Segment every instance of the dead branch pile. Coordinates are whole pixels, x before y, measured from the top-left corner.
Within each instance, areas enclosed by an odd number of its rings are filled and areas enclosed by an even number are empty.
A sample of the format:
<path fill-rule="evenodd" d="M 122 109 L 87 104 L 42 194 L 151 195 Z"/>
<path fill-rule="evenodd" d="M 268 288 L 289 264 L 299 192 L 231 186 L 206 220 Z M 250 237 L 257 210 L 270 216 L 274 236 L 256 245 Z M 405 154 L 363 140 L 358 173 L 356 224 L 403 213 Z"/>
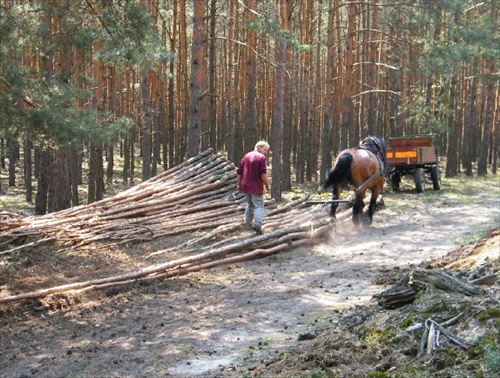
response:
<path fill-rule="evenodd" d="M 442 323 L 439 323 L 431 318 L 429 318 L 423 323 L 417 323 L 411 326 L 406 329 L 407 332 L 414 332 L 426 327 L 422 335 L 418 355 L 420 356 L 425 353 L 430 354 L 441 346 L 440 336 L 443 335 L 451 342 L 467 350 L 469 346 L 466 341 L 459 337 L 448 331 L 445 327 L 456 324 L 464 313 L 461 313 Z"/>
<path fill-rule="evenodd" d="M 479 287 L 470 285 L 453 276 L 445 271 L 417 268 L 407 275 L 392 287 L 374 296 L 378 301 L 379 305 L 386 308 L 396 308 L 414 302 L 419 295 L 424 291 L 431 293 L 436 289 L 448 292 L 458 293 L 463 295 L 470 296 L 479 295 L 483 293 Z"/>
<path fill-rule="evenodd" d="M 42 244 L 57 241 L 68 249 L 98 243 L 107 245 L 148 241 L 157 238 L 195 232 L 198 237 L 194 236 L 183 244 L 175 246 L 175 251 L 196 252 L 192 256 L 151 266 L 117 276 L 64 285 L 9 297 L 0 298 L 1 303 L 41 297 L 51 294 L 70 291 L 79 291 L 118 285 L 142 279 L 150 279 L 175 276 L 218 265 L 278 252 L 291 247 L 310 243 L 324 236 L 331 231 L 333 225 L 326 211 L 306 204 L 308 195 L 279 207 L 272 201 L 266 201 L 267 211 L 263 236 L 257 236 L 242 232 L 245 198 L 236 189 L 235 165 L 208 149 L 203 153 L 136 186 L 114 197 L 84 206 L 77 207 L 44 216 L 21 218 L 9 213 L 0 213 L 0 248 L 6 248 L 0 255 L 16 252 Z M 350 214 L 349 210 L 337 214 L 337 221 L 348 218 Z M 154 252 L 153 255 L 168 254 L 173 248 Z"/>

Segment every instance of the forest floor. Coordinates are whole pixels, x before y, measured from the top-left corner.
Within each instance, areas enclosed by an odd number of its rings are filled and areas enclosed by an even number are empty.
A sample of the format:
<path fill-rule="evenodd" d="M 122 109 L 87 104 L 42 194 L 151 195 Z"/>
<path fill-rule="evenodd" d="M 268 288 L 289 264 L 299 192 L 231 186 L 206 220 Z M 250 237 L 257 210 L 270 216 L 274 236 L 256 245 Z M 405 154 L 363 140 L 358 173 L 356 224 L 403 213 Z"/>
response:
<path fill-rule="evenodd" d="M 385 194 L 385 205 L 376 212 L 371 228 L 361 231 L 352 229 L 349 222 L 337 226 L 328 239 L 314 246 L 298 248 L 267 257 L 214 268 L 176 278 L 127 285 L 76 295 L 53 295 L 45 298 L 0 305 L 0 377 L 347 377 L 490 377 L 499 368 L 500 290 L 499 282 L 485 286 L 483 295 L 471 297 L 444 292 L 429 292 L 413 304 L 390 310 L 379 307 L 373 296 L 387 289 L 416 267 L 440 269 L 464 275 L 500 272 L 500 184 L 493 178 L 477 186 L 465 180 L 445 181 L 442 190 L 416 194 L 411 184 L 403 185 L 401 192 Z M 62 252 L 54 248 L 43 248 L 0 257 L 0 297 L 65 283 L 109 276 L 151 264 L 145 257 L 156 250 L 173 245 L 179 240 L 158 240 L 153 242 L 113 248 L 76 249 Z M 460 337 L 470 347 L 462 348 L 441 335 L 441 346 L 435 350 L 419 353 L 423 331 L 408 332 L 407 327 L 431 318 L 441 322 L 460 314 L 462 318 L 448 331 Z M 186 256 L 181 250 L 167 258 L 176 259 Z"/>

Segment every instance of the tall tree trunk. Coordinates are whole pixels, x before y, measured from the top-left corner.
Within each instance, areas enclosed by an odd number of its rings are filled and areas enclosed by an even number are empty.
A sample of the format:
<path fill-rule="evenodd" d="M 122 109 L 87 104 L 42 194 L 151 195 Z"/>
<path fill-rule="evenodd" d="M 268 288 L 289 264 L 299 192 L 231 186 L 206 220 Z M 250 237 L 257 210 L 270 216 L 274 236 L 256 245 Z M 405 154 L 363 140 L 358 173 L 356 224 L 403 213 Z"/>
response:
<path fill-rule="evenodd" d="M 314 112 L 313 99 L 313 90 L 314 86 L 313 73 L 314 69 L 313 64 L 313 53 L 305 54 L 303 62 L 303 70 L 301 82 L 303 89 L 304 97 L 301 119 L 301 123 L 303 127 L 302 131 L 307 135 L 307 139 L 301 139 L 302 148 L 305 164 L 305 175 L 302 182 L 311 181 L 314 168 L 316 166 L 317 156 L 314 156 L 315 144 L 315 136 L 314 132 L 315 128 L 313 113 Z M 304 34 L 303 39 L 306 44 L 313 46 L 313 22 L 314 18 L 313 11 L 313 2 L 310 0 L 303 2 L 305 7 L 304 24 Z"/>
<path fill-rule="evenodd" d="M 294 126 L 293 113 L 293 100 L 291 79 L 289 75 L 285 75 L 284 80 L 285 90 L 284 88 L 283 121 L 282 166 L 282 190 L 286 191 L 290 191 L 292 186 L 291 182 L 292 170 L 292 154 L 293 140 L 292 138 Z M 291 58 L 290 49 L 287 45 L 287 52 L 285 55 L 285 61 L 286 67 L 291 67 Z M 290 12 L 287 13 L 287 25 L 290 25 Z"/>
<path fill-rule="evenodd" d="M 128 134 L 127 133 L 124 137 L 123 142 L 123 157 L 124 159 L 122 175 L 122 181 L 124 185 L 128 185 L 129 181 L 130 173 L 129 175 L 131 163 L 130 150 L 129 143 L 130 145 L 129 138 L 130 138 Z"/>
<path fill-rule="evenodd" d="M 71 192 L 71 202 L 72 206 L 79 206 L 79 199 L 78 186 L 80 182 L 80 176 L 81 166 L 79 157 L 80 153 L 78 149 L 73 146 L 70 150 L 69 163 L 70 184 Z"/>
<path fill-rule="evenodd" d="M 335 20 L 334 24 L 335 36 L 335 55 L 332 70 L 334 70 L 333 77 L 333 95 L 332 132 L 332 154 L 336 155 L 340 148 L 341 136 L 341 129 L 342 125 L 341 122 L 343 103 L 343 67 L 342 61 L 343 55 L 342 43 L 343 39 L 343 35 L 342 31 L 343 27 L 341 20 L 341 9 L 339 0 L 334 0 L 333 9 L 330 11 L 335 12 L 333 16 Z"/>
<path fill-rule="evenodd" d="M 457 176 L 458 172 L 458 141 L 459 139 L 457 123 L 455 113 L 456 93 L 457 77 L 452 77 L 450 85 L 448 115 L 448 145 L 447 154 L 446 173 L 446 177 L 453 177 Z"/>
<path fill-rule="evenodd" d="M 493 115 L 493 119 L 492 152 L 492 168 L 491 173 L 495 175 L 497 174 L 497 165 L 500 153 L 500 109 L 498 106 Z M 500 98 L 500 86 L 497 86 L 496 91 L 495 97 L 496 99 Z"/>
<path fill-rule="evenodd" d="M 32 148 L 33 144 L 31 140 L 25 138 L 24 145 L 24 183 L 26 192 L 25 199 L 28 203 L 31 203 L 33 199 L 32 169 Z"/>
<path fill-rule="evenodd" d="M 462 148 L 462 164 L 465 176 L 473 176 L 472 165 L 474 158 L 474 140 L 473 131 L 477 122 L 476 104 L 477 86 L 477 78 L 471 78 L 469 85 L 469 92 L 468 96 L 469 100 L 467 103 L 466 116 L 464 122 L 464 132 Z"/>
<path fill-rule="evenodd" d="M 256 59 L 255 55 L 256 43 L 256 33 L 252 29 L 248 29 L 247 34 L 248 41 L 247 62 L 246 61 L 247 83 L 248 87 L 247 90 L 246 103 L 245 128 L 244 147 L 245 151 L 250 151 L 257 141 L 256 108 L 255 104 L 256 92 Z M 255 6 L 255 0 L 248 0 L 248 7 L 245 11 L 247 21 L 250 22 L 255 18 L 253 13 Z M 258 138 L 263 140 L 263 137 Z"/>
<path fill-rule="evenodd" d="M 151 109 L 150 86 L 150 72 L 148 68 L 144 68 L 141 73 L 141 90 L 142 112 L 142 142 L 141 146 L 142 154 L 142 181 L 145 181 L 151 178 L 151 155 L 152 151 L 151 142 Z"/>
<path fill-rule="evenodd" d="M 69 159 L 69 148 L 60 148 L 56 153 L 50 171 L 51 180 L 49 180 L 48 197 L 48 212 L 51 213 L 67 209 L 71 207 L 71 189 L 70 182 Z"/>
<path fill-rule="evenodd" d="M 153 108 L 152 127 L 153 132 L 152 139 L 152 157 L 151 172 L 151 176 L 156 176 L 158 167 L 161 163 L 161 133 L 162 135 L 160 124 L 161 117 L 161 113 L 160 109 L 164 108 L 160 93 L 157 92 L 158 85 L 155 85 L 155 90 L 156 94 Z M 154 80 L 158 83 L 159 85 L 158 80 Z"/>
<path fill-rule="evenodd" d="M 175 132 L 176 114 L 175 97 L 176 99 L 175 82 L 175 65 L 173 59 L 169 62 L 168 93 L 168 131 L 166 134 L 167 138 L 164 142 L 164 149 L 168 149 L 168 167 L 174 166 L 175 162 L 175 143 L 176 137 Z M 170 51 L 175 51 L 176 49 L 177 38 L 178 10 L 178 1 L 174 0 L 173 3 L 172 27 L 170 33 Z M 163 164 L 167 164 L 166 158 Z"/>
<path fill-rule="evenodd" d="M 241 154 L 236 155 L 235 142 L 236 144 L 235 135 L 235 127 L 234 120 L 235 114 L 234 97 L 233 74 L 234 70 L 233 65 L 234 59 L 234 50 L 233 45 L 235 22 L 234 23 L 235 11 L 235 0 L 229 0 L 229 21 L 228 29 L 229 40 L 227 50 L 227 61 L 226 90 L 227 123 L 228 133 L 228 143 L 227 147 L 228 153 L 228 159 L 231 161 L 236 162 L 240 155 Z"/>
<path fill-rule="evenodd" d="M 112 142 L 107 145 L 106 150 L 106 158 L 107 162 L 106 173 L 106 182 L 110 184 L 111 184 L 113 180 L 114 164 L 114 151 L 113 144 Z"/>
<path fill-rule="evenodd" d="M 180 0 L 178 13 L 179 17 L 179 36 L 177 72 L 176 76 L 177 80 L 176 91 L 177 95 L 176 102 L 176 113 L 177 120 L 176 124 L 175 153 L 175 165 L 180 164 L 186 155 L 186 150 L 188 146 L 188 134 L 190 122 L 190 110 L 191 102 L 190 97 L 192 93 L 189 86 L 192 83 L 185 78 L 189 77 L 188 61 L 187 18 L 186 0 Z M 194 3 L 198 6 L 199 0 Z M 192 55 L 190 59 L 195 59 Z M 202 64 L 200 61 L 200 71 Z M 201 80 L 200 87 L 201 89 Z"/>
<path fill-rule="evenodd" d="M 103 199 L 104 195 L 104 184 L 103 153 L 103 147 L 101 142 L 95 141 L 91 141 L 89 149 L 89 167 L 88 190 L 88 203 L 92 203 L 99 200 Z"/>
<path fill-rule="evenodd" d="M 376 0 L 373 0 L 373 7 L 369 35 L 370 33 L 369 54 L 369 60 L 367 78 L 368 90 L 372 91 L 368 95 L 368 116 L 367 120 L 368 132 L 369 135 L 379 135 L 378 124 L 376 117 L 376 95 L 375 90 L 377 86 L 376 81 L 376 63 L 378 50 L 376 41 L 379 39 L 378 26 L 378 14 L 379 7 Z M 369 21 L 370 17 L 368 17 Z"/>
<path fill-rule="evenodd" d="M 208 109 L 208 123 L 209 139 L 205 144 L 205 148 L 210 146 L 214 148 L 218 146 L 217 135 L 218 128 L 217 115 L 217 111 L 216 80 L 217 74 L 216 51 L 216 32 L 217 0 L 210 0 L 210 33 L 209 54 L 208 58 L 209 62 L 209 95 L 208 100 L 209 104 Z"/>
<path fill-rule="evenodd" d="M 44 149 L 34 156 L 40 160 L 34 163 L 38 166 L 38 170 L 37 181 L 38 181 L 37 190 L 35 201 L 35 215 L 42 215 L 46 214 L 47 210 L 47 203 L 48 195 L 49 183 L 52 177 L 49 172 L 52 161 L 52 155 L 50 150 Z"/>
<path fill-rule="evenodd" d="M 7 140 L 7 154 L 9 161 L 8 169 L 9 175 L 9 187 L 16 187 L 16 168 L 17 162 L 19 158 L 19 145 L 16 138 L 8 135 Z"/>
<path fill-rule="evenodd" d="M 321 138 L 321 152 L 320 175 L 320 181 L 323 180 L 332 163 L 332 157 L 334 134 L 333 125 L 334 111 L 334 99 L 333 95 L 334 83 L 335 52 L 334 43 L 334 27 L 335 15 L 332 0 L 329 0 L 328 15 L 328 19 L 327 23 L 329 31 L 327 41 L 327 52 L 326 65 L 327 69 L 326 74 L 326 89 L 323 101 L 323 118 L 324 116 Z"/>
<path fill-rule="evenodd" d="M 312 122 L 312 138 L 313 142 L 308 165 L 311 165 L 309 180 L 318 181 L 318 157 L 320 153 L 320 146 L 323 120 L 322 113 L 323 115 L 322 109 L 325 105 L 323 101 L 324 86 L 323 57 L 322 49 L 323 47 L 323 37 L 322 33 L 323 27 L 323 0 L 319 0 L 315 2 L 311 1 L 311 12 L 314 18 L 315 9 L 317 10 L 316 15 L 317 22 L 315 31 L 316 47 L 315 66 L 314 70 L 311 74 L 311 79 L 315 82 L 311 84 L 313 107 L 313 111 L 311 112 Z M 316 4 L 318 8 L 314 8 Z"/>
<path fill-rule="evenodd" d="M 271 196 L 279 203 L 282 198 L 282 193 L 281 182 L 282 172 L 281 170 L 283 157 L 282 156 L 283 124 L 285 76 L 286 52 L 286 41 L 283 39 L 278 39 L 278 46 L 276 80 L 276 89 L 275 106 L 273 116 L 273 122 L 271 132 L 271 145 L 273 150 L 272 163 L 272 176 Z M 282 30 L 288 30 L 287 19 L 287 0 L 280 0 L 278 6 L 279 16 Z"/>
<path fill-rule="evenodd" d="M 192 47 L 192 59 L 191 70 L 190 91 L 191 97 L 190 101 L 189 118 L 188 151 L 187 150 L 188 157 L 192 157 L 198 155 L 200 150 L 200 143 L 202 123 L 202 95 L 203 73 L 204 47 L 204 23 L 203 19 L 204 13 L 204 0 L 194 0 L 193 34 Z"/>
<path fill-rule="evenodd" d="M 347 18 L 347 31 L 346 50 L 344 56 L 344 63 L 345 67 L 342 106 L 341 143 L 341 149 L 347 148 L 350 143 L 350 135 L 354 134 L 354 130 L 355 125 L 354 118 L 354 112 L 355 108 L 353 102 L 352 97 L 354 85 L 353 69 L 354 63 L 354 46 L 356 14 L 356 3 L 348 3 L 347 8 L 348 17 Z"/>
<path fill-rule="evenodd" d="M 481 141 L 481 145 L 480 154 L 478 162 L 478 176 L 485 176 L 487 173 L 487 164 L 488 152 L 490 151 L 491 137 L 494 122 L 495 110 L 495 85 L 498 85 L 498 77 L 494 74 L 495 70 L 495 63 L 494 58 L 490 58 L 488 63 L 489 73 L 487 85 L 487 89 L 483 130 Z"/>

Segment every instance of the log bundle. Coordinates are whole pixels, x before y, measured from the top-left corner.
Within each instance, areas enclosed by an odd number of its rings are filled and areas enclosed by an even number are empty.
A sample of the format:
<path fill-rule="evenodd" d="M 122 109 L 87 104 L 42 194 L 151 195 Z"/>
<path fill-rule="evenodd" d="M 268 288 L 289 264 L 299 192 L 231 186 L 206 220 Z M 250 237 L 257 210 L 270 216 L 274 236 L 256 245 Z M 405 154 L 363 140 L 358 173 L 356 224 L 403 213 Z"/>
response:
<path fill-rule="evenodd" d="M 0 256 L 56 241 L 65 248 L 70 248 L 140 242 L 182 234 L 190 234 L 188 240 L 172 249 L 155 251 L 150 255 L 159 255 L 166 262 L 149 266 L 136 271 L 90 281 L 74 283 L 8 297 L 0 298 L 1 303 L 41 297 L 56 293 L 108 287 L 138 280 L 175 276 L 219 265 L 279 252 L 291 247 L 312 243 L 329 234 L 334 226 L 324 206 L 311 206 L 307 204 L 309 194 L 280 206 L 272 200 L 265 201 L 266 213 L 264 235 L 258 236 L 251 231 L 243 231 L 246 198 L 236 190 L 235 165 L 211 150 L 207 150 L 199 155 L 113 197 L 90 204 L 42 216 L 19 217 L 14 214 L 4 212 L 0 214 Z M 189 256 L 179 260 L 169 261 L 168 254 L 173 251 L 192 252 Z M 350 211 L 346 210 L 337 214 L 337 221 L 349 218 Z"/>
<path fill-rule="evenodd" d="M 246 203 L 243 195 L 236 190 L 236 176 L 234 164 L 221 157 L 210 149 L 195 157 L 115 196 L 87 205 L 80 206 L 47 215 L 21 218 L 12 213 L 0 212 L 0 248 L 4 249 L 2 254 L 39 244 L 55 240 L 68 246 L 80 246 L 97 242 L 110 243 L 129 243 L 145 241 L 196 231 L 207 231 L 206 239 L 212 239 L 219 235 L 224 235 L 241 228 Z M 267 212 L 265 229 L 270 230 L 299 224 L 310 219 L 315 209 L 305 205 L 308 195 L 278 208 L 272 199 L 265 202 Z M 319 216 L 316 220 L 321 222 L 325 217 Z"/>

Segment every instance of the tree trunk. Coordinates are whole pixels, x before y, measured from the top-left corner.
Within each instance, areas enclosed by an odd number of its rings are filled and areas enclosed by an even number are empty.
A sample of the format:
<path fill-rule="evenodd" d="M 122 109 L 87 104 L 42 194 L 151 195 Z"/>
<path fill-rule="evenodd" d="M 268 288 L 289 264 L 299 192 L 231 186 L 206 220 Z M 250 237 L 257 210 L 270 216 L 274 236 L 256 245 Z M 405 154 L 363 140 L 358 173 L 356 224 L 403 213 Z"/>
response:
<path fill-rule="evenodd" d="M 292 186 L 291 181 L 291 173 L 292 169 L 291 165 L 292 161 L 292 151 L 293 141 L 292 137 L 293 133 L 293 105 L 292 86 L 291 81 L 288 75 L 285 75 L 284 82 L 283 115 L 283 125 L 282 127 L 283 131 L 282 154 L 282 190 L 286 191 L 290 191 Z M 285 55 L 285 61 L 286 67 L 291 67 L 291 58 L 290 49 L 287 45 L 287 51 Z M 287 20 L 287 26 L 290 22 L 289 18 Z"/>
<path fill-rule="evenodd" d="M 350 144 L 350 135 L 354 134 L 354 106 L 352 98 L 354 83 L 353 70 L 354 62 L 354 58 L 356 9 L 356 3 L 348 3 L 347 8 L 348 17 L 347 26 L 347 31 L 346 48 L 344 56 L 344 63 L 345 67 L 342 106 L 342 115 L 340 148 L 342 149 L 347 148 Z"/>
<path fill-rule="evenodd" d="M 38 183 L 36 196 L 35 201 L 35 215 L 42 215 L 46 214 L 47 210 L 47 203 L 49 183 L 51 179 L 49 171 L 52 161 L 52 155 L 50 150 L 41 150 L 37 156 L 40 161 L 35 163 L 38 165 L 38 174 L 37 179 Z"/>
<path fill-rule="evenodd" d="M 109 143 L 106 149 L 107 164 L 106 173 L 106 182 L 110 184 L 111 184 L 113 180 L 114 164 L 114 154 L 113 143 Z"/>
<path fill-rule="evenodd" d="M 80 176 L 81 166 L 79 157 L 80 153 L 79 150 L 74 147 L 70 148 L 69 165 L 70 182 L 71 192 L 71 202 L 72 206 L 79 206 L 79 199 L 78 186 L 80 182 L 81 177 Z"/>
<path fill-rule="evenodd" d="M 494 72 L 495 66 L 493 58 L 491 58 L 489 64 L 490 70 L 490 74 L 487 85 L 487 90 L 483 128 L 483 132 L 481 140 L 481 146 L 478 164 L 478 176 L 485 176 L 487 173 L 487 162 L 488 152 L 490 151 L 491 135 L 494 121 L 495 93 L 495 83 L 498 84 L 498 78 L 495 78 Z"/>
<path fill-rule="evenodd" d="M 231 161 L 236 162 L 240 155 L 236 156 L 235 145 L 235 135 L 234 114 L 235 110 L 234 103 L 234 93 L 233 78 L 234 70 L 233 66 L 234 56 L 234 50 L 233 45 L 235 22 L 234 23 L 235 7 L 235 0 L 229 0 L 229 8 L 228 33 L 229 39 L 227 47 L 227 62 L 226 87 L 226 98 L 227 120 L 228 141 L 227 143 L 228 159 Z"/>
<path fill-rule="evenodd" d="M 50 171 L 51 178 L 49 182 L 48 195 L 48 212 L 51 213 L 67 209 L 71 207 L 71 189 L 70 182 L 69 159 L 69 148 L 60 148 L 56 153 Z"/>
<path fill-rule="evenodd" d="M 447 154 L 446 173 L 446 177 L 453 177 L 457 176 L 458 172 L 458 141 L 459 137 L 457 129 L 458 129 L 455 114 L 456 90 L 456 85 L 457 81 L 456 77 L 452 77 L 450 85 L 449 99 L 448 116 L 448 145 Z"/>
<path fill-rule="evenodd" d="M 466 106 L 467 106 L 465 119 L 462 148 L 462 164 L 465 176 L 473 176 L 472 165 L 474 158 L 474 141 L 475 139 L 473 135 L 474 126 L 477 121 L 476 117 L 477 115 L 475 110 L 477 93 L 477 78 L 471 78 L 469 85 L 469 92 L 468 96 L 469 100 Z"/>
<path fill-rule="evenodd" d="M 368 133 L 370 135 L 379 135 L 377 118 L 376 115 L 376 94 L 373 90 L 377 89 L 376 76 L 376 64 L 378 51 L 377 46 L 377 39 L 379 39 L 378 27 L 378 13 L 379 7 L 376 0 L 373 0 L 373 7 L 371 19 L 371 23 L 369 26 L 370 41 L 369 46 L 369 63 L 367 69 L 367 78 L 368 90 L 372 90 L 368 95 L 368 115 L 367 119 Z M 370 16 L 368 16 L 368 20 L 370 20 Z"/>
<path fill-rule="evenodd" d="M 312 124 L 312 136 L 313 144 L 309 161 L 311 167 L 310 172 L 311 174 L 310 179 L 316 182 L 318 181 L 318 158 L 320 153 L 320 149 L 323 120 L 323 114 L 322 110 L 325 105 L 322 100 L 323 94 L 325 92 L 324 79 L 323 81 L 324 73 L 322 67 L 324 63 L 323 55 L 322 51 L 324 42 L 322 36 L 322 31 L 324 27 L 323 22 L 323 0 L 320 0 L 315 2 L 311 1 L 311 14 L 316 17 L 317 21 L 315 33 L 316 33 L 316 55 L 315 57 L 316 61 L 314 71 L 311 75 L 311 79 L 315 81 L 311 85 L 313 101 L 313 111 L 311 112 Z M 317 16 L 314 15 L 315 10 L 317 10 Z"/>
<path fill-rule="evenodd" d="M 185 79 L 189 77 L 188 60 L 187 17 L 186 0 L 180 0 L 178 13 L 179 17 L 179 39 L 177 72 L 175 76 L 177 80 L 176 89 L 177 98 L 176 99 L 176 124 L 175 146 L 174 165 L 181 163 L 186 155 L 186 149 L 188 146 L 188 133 L 190 125 L 190 110 L 191 102 L 190 98 L 193 94 L 189 86 L 191 82 Z M 194 3 L 199 7 L 198 0 Z M 200 71 L 202 65 L 200 61 Z M 201 89 L 201 79 L 199 84 Z M 194 59 L 193 55 L 190 59 Z"/>
<path fill-rule="evenodd" d="M 191 97 L 190 101 L 189 118 L 188 150 L 187 154 L 189 158 L 199 154 L 202 123 L 202 95 L 203 73 L 204 47 L 204 0 L 194 0 L 193 34 L 192 47 L 192 59 L 191 70 L 190 91 Z"/>
<path fill-rule="evenodd" d="M 256 111 L 255 101 L 256 93 L 256 60 L 255 56 L 256 40 L 256 32 L 249 28 L 247 31 L 248 46 L 246 66 L 247 78 L 247 86 L 245 117 L 245 135 L 243 143 L 245 152 L 251 150 L 257 141 L 257 139 L 265 139 L 257 136 Z M 253 22 L 254 16 L 253 11 L 255 7 L 255 0 L 248 0 L 248 8 L 245 12 L 247 22 Z"/>
<path fill-rule="evenodd" d="M 9 161 L 8 169 L 9 175 L 9 187 L 16 187 L 16 165 L 19 158 L 19 146 L 16 137 L 7 136 L 7 154 Z"/>
<path fill-rule="evenodd" d="M 102 143 L 93 141 L 91 140 L 89 150 L 89 167 L 88 190 L 88 203 L 92 203 L 102 199 L 104 195 L 104 183 L 103 160 L 102 161 L 103 150 Z"/>
<path fill-rule="evenodd" d="M 158 171 L 158 166 L 161 166 L 161 162 L 162 158 L 161 152 L 162 128 L 160 127 L 161 119 L 161 113 L 160 109 L 164 109 L 164 105 L 161 99 L 161 95 L 157 92 L 157 89 L 155 89 L 156 94 L 153 108 L 152 127 L 153 132 L 152 139 L 152 147 L 151 176 L 153 177 L 157 175 Z"/>
<path fill-rule="evenodd" d="M 141 77 L 142 122 L 142 142 L 141 146 L 142 154 L 142 181 L 145 181 L 151 178 L 151 155 L 152 151 L 151 142 L 151 109 L 150 86 L 150 70 L 146 68 L 142 70 Z"/>
<path fill-rule="evenodd" d="M 217 148 L 218 144 L 217 136 L 218 134 L 218 128 L 222 126 L 217 121 L 217 100 L 216 91 L 217 93 L 216 84 L 217 71 L 216 54 L 216 30 L 217 22 L 216 24 L 217 16 L 217 0 L 210 0 L 210 27 L 209 60 L 209 96 L 208 100 L 209 104 L 208 109 L 208 132 L 209 138 L 204 145 L 204 149 L 210 147 Z"/>
<path fill-rule="evenodd" d="M 332 157 L 334 141 L 334 116 L 335 112 L 334 105 L 335 98 L 334 97 L 334 83 L 335 79 L 334 72 L 336 64 L 335 63 L 334 32 L 333 31 L 335 23 L 335 14 L 332 0 L 329 1 L 328 19 L 327 23 L 329 32 L 327 42 L 327 50 L 326 67 L 328 67 L 326 74 L 326 89 L 323 101 L 323 105 L 324 109 L 323 114 L 323 124 L 321 136 L 321 153 L 320 174 L 319 181 L 322 181 L 326 175 L 332 164 Z"/>
<path fill-rule="evenodd" d="M 29 203 L 31 203 L 33 199 L 32 170 L 32 146 L 33 144 L 31 140 L 25 139 L 24 144 L 24 182 L 26 193 L 25 200 Z"/>
<path fill-rule="evenodd" d="M 271 144 L 273 152 L 272 161 L 272 176 L 271 196 L 278 202 L 282 200 L 281 183 L 282 172 L 281 170 L 283 157 L 282 156 L 283 124 L 285 76 L 286 52 L 286 41 L 281 38 L 278 42 L 277 71 L 276 74 L 276 92 L 274 113 L 271 134 Z M 282 30 L 287 30 L 287 0 L 280 0 L 278 11 Z"/>
<path fill-rule="evenodd" d="M 129 181 L 129 176 L 131 161 L 129 144 L 130 144 L 129 140 L 129 136 L 128 134 L 124 136 L 123 141 L 123 159 L 124 159 L 122 175 L 122 181 L 124 185 L 128 185 Z"/>

